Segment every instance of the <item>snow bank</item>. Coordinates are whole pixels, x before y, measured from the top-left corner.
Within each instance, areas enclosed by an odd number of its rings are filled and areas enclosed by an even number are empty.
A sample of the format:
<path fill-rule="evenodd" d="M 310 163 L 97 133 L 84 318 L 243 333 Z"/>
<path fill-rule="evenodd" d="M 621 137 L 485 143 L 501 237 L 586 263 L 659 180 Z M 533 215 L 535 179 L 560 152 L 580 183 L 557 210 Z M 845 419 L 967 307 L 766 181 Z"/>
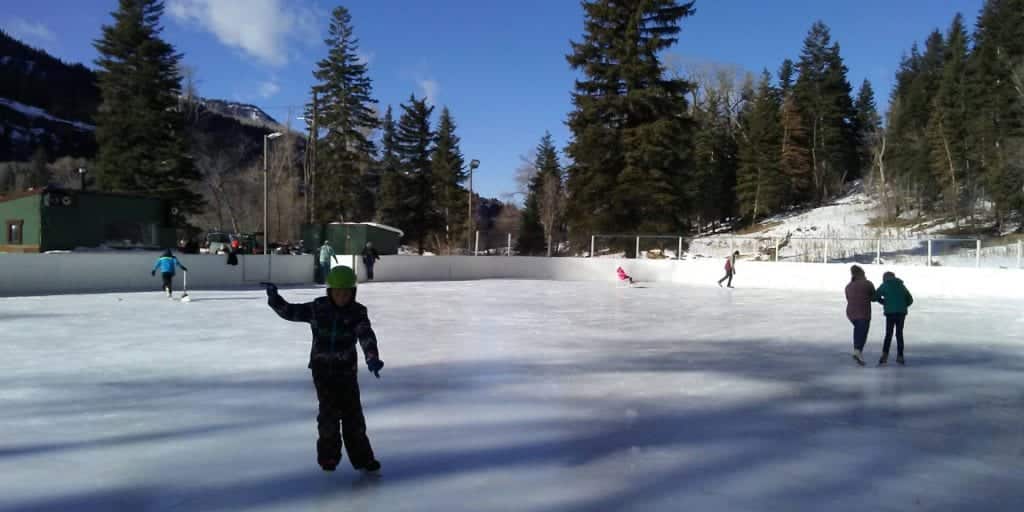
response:
<path fill-rule="evenodd" d="M 44 110 L 40 108 L 27 105 L 5 98 L 0 98 L 0 105 L 10 108 L 26 116 L 36 118 L 41 118 L 70 125 L 82 131 L 95 131 L 95 126 L 90 124 L 62 119 L 51 115 Z"/>

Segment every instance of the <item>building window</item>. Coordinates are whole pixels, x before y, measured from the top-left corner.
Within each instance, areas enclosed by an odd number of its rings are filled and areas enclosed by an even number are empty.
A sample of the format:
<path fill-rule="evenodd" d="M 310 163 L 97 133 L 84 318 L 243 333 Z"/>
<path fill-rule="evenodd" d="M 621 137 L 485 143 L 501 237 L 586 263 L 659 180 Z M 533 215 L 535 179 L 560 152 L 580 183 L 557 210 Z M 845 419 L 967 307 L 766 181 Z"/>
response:
<path fill-rule="evenodd" d="M 24 220 L 8 220 L 6 223 L 6 243 L 13 245 L 21 245 L 23 242 L 23 230 Z"/>

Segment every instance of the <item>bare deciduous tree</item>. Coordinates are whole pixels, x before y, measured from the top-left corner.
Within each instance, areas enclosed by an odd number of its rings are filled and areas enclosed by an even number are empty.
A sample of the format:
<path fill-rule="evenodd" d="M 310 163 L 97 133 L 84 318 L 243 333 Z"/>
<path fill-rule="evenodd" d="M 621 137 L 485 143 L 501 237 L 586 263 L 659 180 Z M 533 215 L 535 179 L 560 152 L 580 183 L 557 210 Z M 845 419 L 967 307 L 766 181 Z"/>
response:
<path fill-rule="evenodd" d="M 563 184 L 558 176 L 550 174 L 544 177 L 538 196 L 540 215 L 540 220 L 545 232 L 547 244 L 547 256 L 550 257 L 558 250 L 554 247 L 556 235 L 560 234 L 566 204 Z"/>

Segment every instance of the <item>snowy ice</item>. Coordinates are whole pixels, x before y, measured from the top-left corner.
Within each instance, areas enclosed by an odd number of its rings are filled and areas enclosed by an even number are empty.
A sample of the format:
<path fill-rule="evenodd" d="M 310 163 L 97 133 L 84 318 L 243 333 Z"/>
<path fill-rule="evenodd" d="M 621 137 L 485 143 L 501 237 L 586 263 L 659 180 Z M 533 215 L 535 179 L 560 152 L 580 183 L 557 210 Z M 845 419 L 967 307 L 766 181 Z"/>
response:
<path fill-rule="evenodd" d="M 298 510 L 563 511 L 653 510 L 786 511 L 1024 510 L 1024 410 L 1021 300 L 917 300 L 907 323 L 907 367 L 856 367 L 850 357 L 851 329 L 844 317 L 842 293 L 744 289 L 740 274 L 736 290 L 660 285 L 619 288 L 610 283 L 503 281 L 374 284 L 361 287 L 358 298 L 370 309 L 386 366 L 378 381 L 360 364 L 360 379 L 370 438 L 384 469 L 377 478 L 359 475 L 344 460 L 336 473 L 323 473 L 315 463 L 315 397 L 306 364 L 310 335 L 306 326 L 277 319 L 257 290 L 191 291 L 192 304 L 169 301 L 156 292 L 0 299 L 3 355 L 0 368 L 0 511 L 294 511 Z M 879 311 L 866 349 L 870 364 L 878 358 L 882 325 Z M 311 300 L 323 289 L 295 288 L 281 291 L 291 302 Z"/>

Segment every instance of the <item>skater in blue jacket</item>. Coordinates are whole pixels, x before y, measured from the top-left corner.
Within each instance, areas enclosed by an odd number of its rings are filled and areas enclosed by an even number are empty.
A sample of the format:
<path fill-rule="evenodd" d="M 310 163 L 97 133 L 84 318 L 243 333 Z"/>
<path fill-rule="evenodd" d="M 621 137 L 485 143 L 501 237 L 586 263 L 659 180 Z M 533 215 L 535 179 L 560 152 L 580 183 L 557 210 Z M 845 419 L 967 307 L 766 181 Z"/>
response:
<path fill-rule="evenodd" d="M 175 266 L 179 267 L 186 273 L 188 269 L 173 255 L 169 248 L 163 254 L 156 262 L 150 274 L 155 276 L 158 269 L 161 274 L 163 284 L 163 288 L 169 299 L 172 295 L 172 283 L 175 273 Z"/>

